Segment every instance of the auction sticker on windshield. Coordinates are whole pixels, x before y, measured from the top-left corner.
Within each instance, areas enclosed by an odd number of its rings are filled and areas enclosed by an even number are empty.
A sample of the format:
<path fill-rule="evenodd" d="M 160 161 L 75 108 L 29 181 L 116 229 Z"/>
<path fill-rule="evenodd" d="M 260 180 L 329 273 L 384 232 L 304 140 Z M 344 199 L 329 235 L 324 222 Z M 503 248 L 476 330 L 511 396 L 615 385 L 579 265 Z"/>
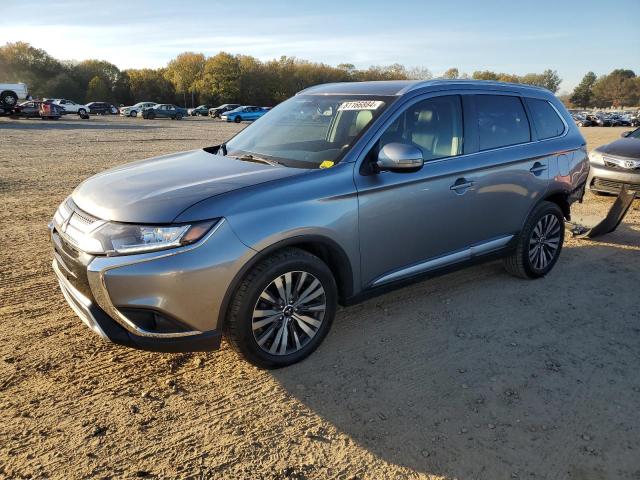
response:
<path fill-rule="evenodd" d="M 375 110 L 384 104 L 384 101 L 374 100 L 363 100 L 359 101 L 352 101 L 344 102 L 338 107 L 338 111 L 359 110 Z"/>

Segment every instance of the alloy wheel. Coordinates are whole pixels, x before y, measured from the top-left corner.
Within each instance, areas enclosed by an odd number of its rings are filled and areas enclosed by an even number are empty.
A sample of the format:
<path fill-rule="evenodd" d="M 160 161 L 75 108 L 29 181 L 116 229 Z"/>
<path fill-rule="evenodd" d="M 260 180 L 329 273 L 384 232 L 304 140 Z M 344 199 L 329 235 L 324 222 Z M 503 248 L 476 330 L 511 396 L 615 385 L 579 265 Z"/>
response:
<path fill-rule="evenodd" d="M 539 220 L 533 230 L 529 243 L 529 259 L 532 267 L 538 270 L 544 270 L 554 259 L 558 252 L 560 244 L 562 224 L 555 215 L 548 213 Z"/>
<path fill-rule="evenodd" d="M 302 349 L 309 343 L 319 330 L 324 320 L 327 304 L 326 293 L 320 281 L 311 273 L 300 271 L 291 271 L 280 275 L 275 279 L 264 289 L 255 305 L 252 315 L 252 329 L 254 338 L 261 349 L 272 355 L 286 355 L 294 353 Z"/>

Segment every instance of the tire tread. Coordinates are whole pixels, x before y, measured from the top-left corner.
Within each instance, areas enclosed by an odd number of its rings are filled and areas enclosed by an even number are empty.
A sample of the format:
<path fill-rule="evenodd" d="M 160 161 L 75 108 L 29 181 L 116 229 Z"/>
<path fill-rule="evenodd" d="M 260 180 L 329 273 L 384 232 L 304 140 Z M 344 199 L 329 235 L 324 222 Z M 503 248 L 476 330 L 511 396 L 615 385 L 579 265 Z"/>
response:
<path fill-rule="evenodd" d="M 260 261 L 247 273 L 234 292 L 231 303 L 229 307 L 224 328 L 229 345 L 238 353 L 242 355 L 253 364 L 265 368 L 273 368 L 275 364 L 265 361 L 256 355 L 248 348 L 243 344 L 241 330 L 241 309 L 247 303 L 247 298 L 250 294 L 250 288 L 255 281 L 267 271 L 277 265 L 290 260 L 298 260 L 305 259 L 315 262 L 320 262 L 324 264 L 320 258 L 304 250 L 293 247 L 288 247 L 280 250 Z"/>
<path fill-rule="evenodd" d="M 535 207 L 528 217 L 518 238 L 516 248 L 503 259 L 503 265 L 506 271 L 513 276 L 525 279 L 533 279 L 541 277 L 529 271 L 525 262 L 525 256 L 528 251 L 528 232 L 535 227 L 535 224 L 538 220 L 542 212 L 546 210 L 553 209 L 557 211 L 562 218 L 563 215 L 561 209 L 554 202 L 544 201 Z"/>

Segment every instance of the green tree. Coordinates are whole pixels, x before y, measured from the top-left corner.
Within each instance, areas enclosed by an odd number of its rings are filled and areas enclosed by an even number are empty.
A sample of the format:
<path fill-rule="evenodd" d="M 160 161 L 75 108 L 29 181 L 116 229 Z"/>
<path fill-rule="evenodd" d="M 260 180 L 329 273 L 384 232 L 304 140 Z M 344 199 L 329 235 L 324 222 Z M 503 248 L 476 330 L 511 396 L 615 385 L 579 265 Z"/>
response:
<path fill-rule="evenodd" d="M 135 103 L 143 101 L 156 101 L 162 103 L 172 103 L 176 101 L 176 93 L 174 85 L 166 77 L 163 69 L 150 69 L 130 69 L 125 71 L 129 80 L 129 86 L 132 98 L 130 103 Z"/>
<path fill-rule="evenodd" d="M 594 95 L 593 92 L 593 88 L 597 80 L 596 73 L 589 71 L 583 78 L 580 83 L 575 88 L 569 99 L 571 103 L 582 108 L 586 108 L 592 105 Z"/>
<path fill-rule="evenodd" d="M 593 87 L 593 92 L 596 106 L 601 107 L 613 106 L 617 107 L 634 105 L 638 103 L 640 94 L 635 73 L 631 70 L 623 69 L 616 69 L 609 74 L 601 77 L 596 81 Z"/>
<path fill-rule="evenodd" d="M 200 91 L 207 98 L 215 99 L 221 103 L 233 103 L 237 102 L 240 94 L 240 80 L 241 74 L 239 58 L 226 52 L 221 52 L 205 61 L 203 77 L 201 82 Z"/>
<path fill-rule="evenodd" d="M 190 93 L 192 106 L 195 106 L 195 95 L 201 87 L 202 78 L 204 73 L 206 58 L 202 53 L 186 52 L 180 54 L 173 60 L 169 62 L 165 71 L 166 76 L 174 85 L 177 92 L 183 94 L 184 107 L 186 107 L 186 95 Z"/>
<path fill-rule="evenodd" d="M 96 74 L 88 83 L 86 98 L 86 102 L 97 101 L 103 101 L 107 100 L 111 96 L 111 92 L 108 85 L 104 79 Z"/>
<path fill-rule="evenodd" d="M 483 71 L 474 71 L 471 77 L 475 80 L 491 80 L 496 81 L 499 79 L 499 75 L 497 73 L 490 71 L 487 70 Z"/>
<path fill-rule="evenodd" d="M 127 72 L 120 72 L 119 76 L 113 87 L 113 97 L 117 104 L 128 105 L 132 104 L 134 99 L 133 94 L 131 89 L 130 78 Z"/>
<path fill-rule="evenodd" d="M 520 83 L 528 84 L 545 88 L 554 93 L 557 92 L 562 81 L 556 70 L 547 69 L 541 74 L 529 73 L 520 78 Z"/>
<path fill-rule="evenodd" d="M 0 55 L 2 68 L 0 81 L 7 82 L 23 82 L 27 84 L 32 95 L 36 97 L 52 96 L 46 87 L 47 83 L 54 77 L 64 71 L 63 65 L 44 50 L 33 47 L 29 44 L 24 42 L 6 43 L 0 50 Z"/>

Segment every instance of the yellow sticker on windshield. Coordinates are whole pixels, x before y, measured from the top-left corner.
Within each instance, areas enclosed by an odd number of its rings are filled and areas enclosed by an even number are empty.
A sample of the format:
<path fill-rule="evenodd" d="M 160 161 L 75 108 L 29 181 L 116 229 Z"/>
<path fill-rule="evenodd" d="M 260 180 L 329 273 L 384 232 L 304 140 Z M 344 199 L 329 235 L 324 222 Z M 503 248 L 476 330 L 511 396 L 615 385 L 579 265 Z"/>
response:
<path fill-rule="evenodd" d="M 329 160 L 324 160 L 319 166 L 319 168 L 323 169 L 330 168 L 334 165 L 334 162 Z"/>

